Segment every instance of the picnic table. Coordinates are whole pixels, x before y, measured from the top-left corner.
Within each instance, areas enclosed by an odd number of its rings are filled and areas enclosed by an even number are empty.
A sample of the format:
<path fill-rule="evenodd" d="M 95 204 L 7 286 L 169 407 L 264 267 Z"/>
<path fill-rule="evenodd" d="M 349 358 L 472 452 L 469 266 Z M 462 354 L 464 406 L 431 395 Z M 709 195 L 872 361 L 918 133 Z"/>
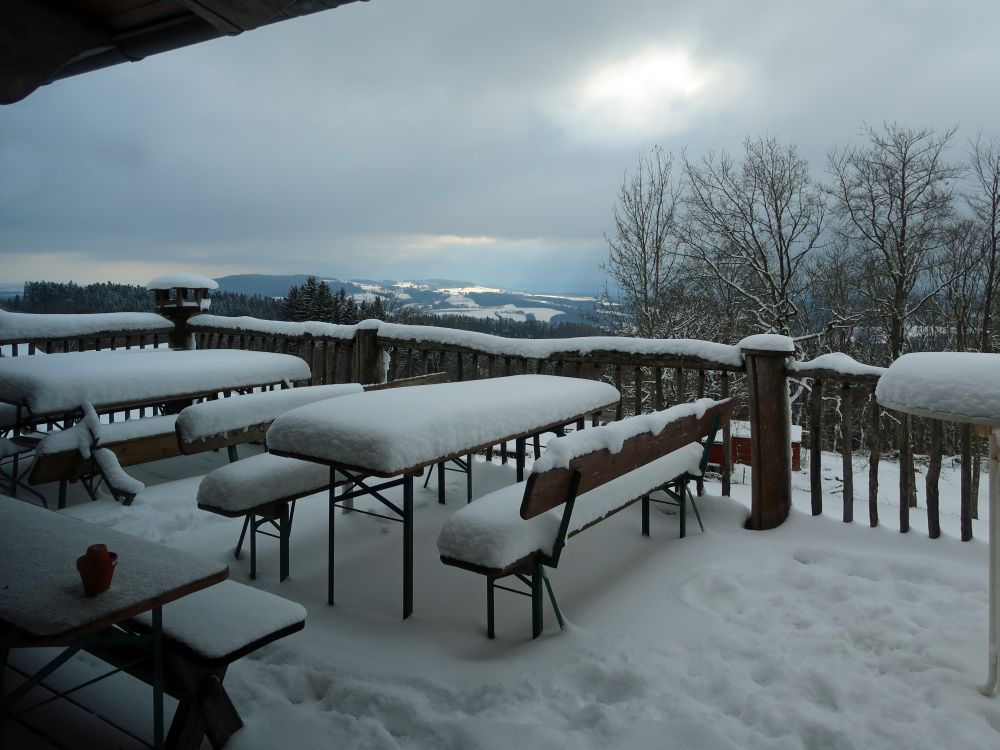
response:
<path fill-rule="evenodd" d="M 0 495 L 0 591 L 0 675 L 5 669 L 10 648 L 49 646 L 64 647 L 64 651 L 18 687 L 0 696 L 0 737 L 4 717 L 23 696 L 79 650 L 96 646 L 136 644 L 151 654 L 153 669 L 154 748 L 162 748 L 164 737 L 163 697 L 164 683 L 162 606 L 196 591 L 212 586 L 228 578 L 228 566 L 50 511 Z M 86 597 L 74 561 L 94 543 L 102 543 L 118 554 L 118 563 L 110 590 L 93 597 Z M 108 629 L 143 612 L 151 612 L 151 632 L 146 636 L 117 631 L 109 633 Z"/>
<path fill-rule="evenodd" d="M 996 693 L 998 685 L 998 662 L 1000 658 L 1000 449 L 997 444 L 1000 431 L 1000 354 L 964 353 L 916 353 L 905 355 L 896 360 L 880 379 L 876 389 L 876 398 L 881 405 L 906 413 L 948 421 L 976 424 L 989 431 L 989 595 L 988 672 L 987 682 L 979 690 L 988 697 Z"/>
<path fill-rule="evenodd" d="M 292 410 L 277 418 L 266 433 L 270 453 L 324 464 L 330 468 L 328 548 L 328 604 L 334 601 L 334 518 L 339 502 L 368 494 L 382 504 L 392 515 L 358 511 L 403 523 L 403 618 L 409 617 L 413 607 L 413 480 L 425 469 L 512 440 L 517 441 L 518 479 L 523 478 L 524 440 L 530 436 L 559 429 L 618 403 L 620 392 L 609 384 L 582 379 L 543 375 L 520 375 L 489 379 L 438 384 L 349 395 Z M 338 472 L 358 488 L 336 497 L 334 477 Z M 384 496 L 385 489 L 403 486 L 402 508 Z M 367 482 L 374 477 L 389 480 L 372 486 Z"/>
<path fill-rule="evenodd" d="M 0 401 L 18 406 L 17 422 L 38 421 L 40 417 L 62 418 L 68 414 L 77 414 L 84 403 L 89 403 L 99 412 L 113 411 L 177 400 L 213 395 L 226 391 L 305 380 L 310 377 L 310 369 L 304 360 L 293 355 L 237 350 L 198 350 L 141 349 L 135 350 L 94 351 L 47 354 L 0 359 Z"/>

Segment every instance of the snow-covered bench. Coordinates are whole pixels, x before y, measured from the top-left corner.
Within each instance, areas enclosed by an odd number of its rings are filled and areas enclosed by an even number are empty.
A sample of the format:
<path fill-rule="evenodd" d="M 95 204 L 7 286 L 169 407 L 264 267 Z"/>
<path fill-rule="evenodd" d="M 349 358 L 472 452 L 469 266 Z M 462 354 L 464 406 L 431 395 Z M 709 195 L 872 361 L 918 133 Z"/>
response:
<path fill-rule="evenodd" d="M 650 494 L 663 489 L 683 514 L 688 497 L 687 480 L 702 475 L 714 436 L 731 413 L 732 401 L 703 400 L 581 431 L 550 441 L 543 456 L 535 462 L 527 481 L 491 493 L 458 510 L 442 527 L 437 543 L 442 562 L 486 576 L 488 636 L 494 638 L 494 590 L 498 579 L 514 576 L 530 587 L 533 638 L 542 633 L 542 588 L 545 584 L 561 627 L 562 617 L 544 569 L 557 567 L 566 540 L 641 499 L 643 535 L 648 535 Z"/>
<path fill-rule="evenodd" d="M 222 683 L 229 665 L 265 645 L 303 629 L 307 611 L 299 604 L 234 581 L 225 581 L 164 605 L 162 612 L 164 643 L 165 691 L 179 700 L 166 740 L 168 748 L 197 750 L 206 734 L 213 748 L 222 747 L 232 733 L 242 726 L 242 721 Z M 117 647 L 95 647 L 88 649 L 100 658 L 147 682 L 152 680 L 151 666 L 146 655 Z M 147 633 L 152 627 L 151 614 L 146 613 L 132 620 L 132 628 Z"/>
<path fill-rule="evenodd" d="M 279 579 L 284 580 L 289 574 L 289 539 L 294 513 L 294 501 L 330 488 L 331 471 L 328 467 L 312 462 L 263 453 L 213 469 L 203 479 L 198 488 L 197 504 L 200 509 L 228 517 L 245 517 L 244 534 L 250 524 L 251 578 L 256 578 L 256 538 L 258 533 L 277 537 L 279 541 Z M 267 523 L 275 528 L 276 534 L 260 530 Z M 242 534 L 235 550 L 238 559 L 243 539 Z"/>

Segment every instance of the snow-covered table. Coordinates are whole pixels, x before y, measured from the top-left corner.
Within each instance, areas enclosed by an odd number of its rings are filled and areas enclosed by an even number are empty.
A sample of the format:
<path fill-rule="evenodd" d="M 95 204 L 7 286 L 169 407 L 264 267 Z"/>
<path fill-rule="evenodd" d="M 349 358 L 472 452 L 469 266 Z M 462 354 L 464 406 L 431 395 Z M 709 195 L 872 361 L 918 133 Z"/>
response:
<path fill-rule="evenodd" d="M 412 612 L 412 528 L 413 478 L 425 468 L 513 440 L 517 441 L 519 480 L 523 471 L 524 439 L 533 435 L 561 428 L 618 403 L 620 392 L 609 384 L 582 379 L 541 375 L 515 376 L 367 392 L 328 400 L 286 412 L 275 420 L 266 434 L 271 453 L 325 464 L 363 488 L 335 497 L 331 475 L 329 525 L 328 602 L 333 603 L 334 561 L 334 521 L 337 502 L 370 493 L 392 511 L 404 527 L 404 582 L 403 601 L 404 619 Z M 399 508 L 376 492 L 395 486 L 403 486 L 403 508 Z M 362 485 L 369 477 L 396 478 L 370 489 Z"/>
<path fill-rule="evenodd" d="M 989 428 L 990 441 L 989 488 L 990 515 L 989 524 L 989 638 L 987 683 L 979 689 L 987 696 L 997 692 L 1000 655 L 1000 450 L 997 443 L 1000 430 L 1000 354 L 962 353 L 915 353 L 905 355 L 896 360 L 881 378 L 876 389 L 876 398 L 881 405 L 903 412 L 942 420 L 976 424 Z"/>
<path fill-rule="evenodd" d="M 182 398 L 216 394 L 221 391 L 306 380 L 311 376 L 309 366 L 300 358 L 292 355 L 238 350 L 155 350 L 88 351 L 0 359 L 0 401 L 16 405 L 21 408 L 20 420 L 46 415 L 61 417 L 68 412 L 77 412 L 83 403 L 90 403 L 99 411 L 145 405 Z"/>
<path fill-rule="evenodd" d="M 228 568 L 224 564 L 199 558 L 171 548 L 34 506 L 5 496 L 0 498 L 0 655 L 5 662 L 8 647 L 64 646 L 67 650 L 49 664 L 54 669 L 79 648 L 110 637 L 102 634 L 107 628 L 144 612 L 152 612 L 152 638 L 144 641 L 144 647 L 152 649 L 154 668 L 162 672 L 154 682 L 154 746 L 162 748 L 163 736 L 161 606 L 228 578 Z M 118 562 L 110 590 L 93 597 L 85 597 L 75 561 L 91 544 L 102 543 L 118 554 Z M 2 709 L 6 709 L 36 683 L 32 680 L 3 695 Z M 47 667 L 35 675 L 37 682 L 53 671 Z"/>

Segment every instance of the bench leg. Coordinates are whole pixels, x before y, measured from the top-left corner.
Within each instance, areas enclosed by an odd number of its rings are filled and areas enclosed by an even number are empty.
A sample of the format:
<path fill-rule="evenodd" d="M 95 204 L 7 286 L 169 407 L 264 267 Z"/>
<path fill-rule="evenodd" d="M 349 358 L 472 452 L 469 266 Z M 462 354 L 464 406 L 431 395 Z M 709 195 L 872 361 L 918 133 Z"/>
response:
<path fill-rule="evenodd" d="M 249 524 L 252 516 L 248 514 L 245 518 L 238 542 L 235 550 L 234 555 L 237 560 L 239 559 Z"/>
<path fill-rule="evenodd" d="M 467 454 L 467 503 L 472 502 L 473 492 L 473 481 L 472 477 L 473 465 L 473 455 L 471 452 Z"/>
<path fill-rule="evenodd" d="M 543 580 L 549 596 L 549 597 L 561 631 L 565 629 L 565 622 L 562 614 L 555 597 L 552 585 L 547 575 L 544 571 L 544 567 L 539 566 L 539 572 Z"/>
<path fill-rule="evenodd" d="M 695 498 L 688 493 L 690 498 L 690 503 L 692 508 L 694 512 L 699 525 L 701 531 L 704 532 L 704 526 L 696 503 Z"/>
<path fill-rule="evenodd" d="M 684 538 L 686 534 L 686 509 L 687 489 L 686 484 L 680 483 L 677 488 L 677 496 L 679 508 L 680 522 L 680 527 L 679 538 Z"/>
<path fill-rule="evenodd" d="M 532 638 L 535 639 L 540 636 L 543 630 L 543 574 L 539 567 L 532 573 L 531 580 L 532 624 Z"/>
<path fill-rule="evenodd" d="M 492 576 L 487 576 L 487 633 L 489 639 L 495 639 L 495 580 Z"/>
<path fill-rule="evenodd" d="M 202 740 L 207 736 L 213 748 L 222 748 L 234 731 L 244 726 L 240 716 L 225 690 L 223 684 L 226 668 L 207 669 L 179 658 L 174 660 L 172 672 L 182 689 L 165 745 L 172 750 L 198 750 L 202 745 Z"/>
<path fill-rule="evenodd" d="M 288 503 L 283 503 L 281 507 L 279 521 L 279 548 L 280 566 L 279 581 L 283 581 L 289 576 L 289 543 L 291 520 Z"/>
<path fill-rule="evenodd" d="M 250 578 L 254 580 L 256 579 L 256 548 L 257 522 L 252 513 L 248 517 L 250 524 L 250 555 L 251 563 Z"/>

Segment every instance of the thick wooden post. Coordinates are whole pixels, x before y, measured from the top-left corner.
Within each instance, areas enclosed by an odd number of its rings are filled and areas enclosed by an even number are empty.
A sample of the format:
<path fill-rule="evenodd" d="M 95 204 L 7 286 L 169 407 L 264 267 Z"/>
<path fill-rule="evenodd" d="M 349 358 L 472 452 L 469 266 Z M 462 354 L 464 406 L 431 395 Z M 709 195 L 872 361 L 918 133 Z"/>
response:
<path fill-rule="evenodd" d="M 359 327 L 356 333 L 354 351 L 353 381 L 365 384 L 379 383 L 383 381 L 383 372 L 381 352 L 377 342 L 378 327 Z"/>
<path fill-rule="evenodd" d="M 752 336 L 742 342 L 748 381 L 751 435 L 752 493 L 751 517 L 748 522 L 748 529 L 763 530 L 779 526 L 787 517 L 791 504 L 791 416 L 785 367 L 786 359 L 794 353 L 794 345 L 790 338 L 773 336 Z"/>

